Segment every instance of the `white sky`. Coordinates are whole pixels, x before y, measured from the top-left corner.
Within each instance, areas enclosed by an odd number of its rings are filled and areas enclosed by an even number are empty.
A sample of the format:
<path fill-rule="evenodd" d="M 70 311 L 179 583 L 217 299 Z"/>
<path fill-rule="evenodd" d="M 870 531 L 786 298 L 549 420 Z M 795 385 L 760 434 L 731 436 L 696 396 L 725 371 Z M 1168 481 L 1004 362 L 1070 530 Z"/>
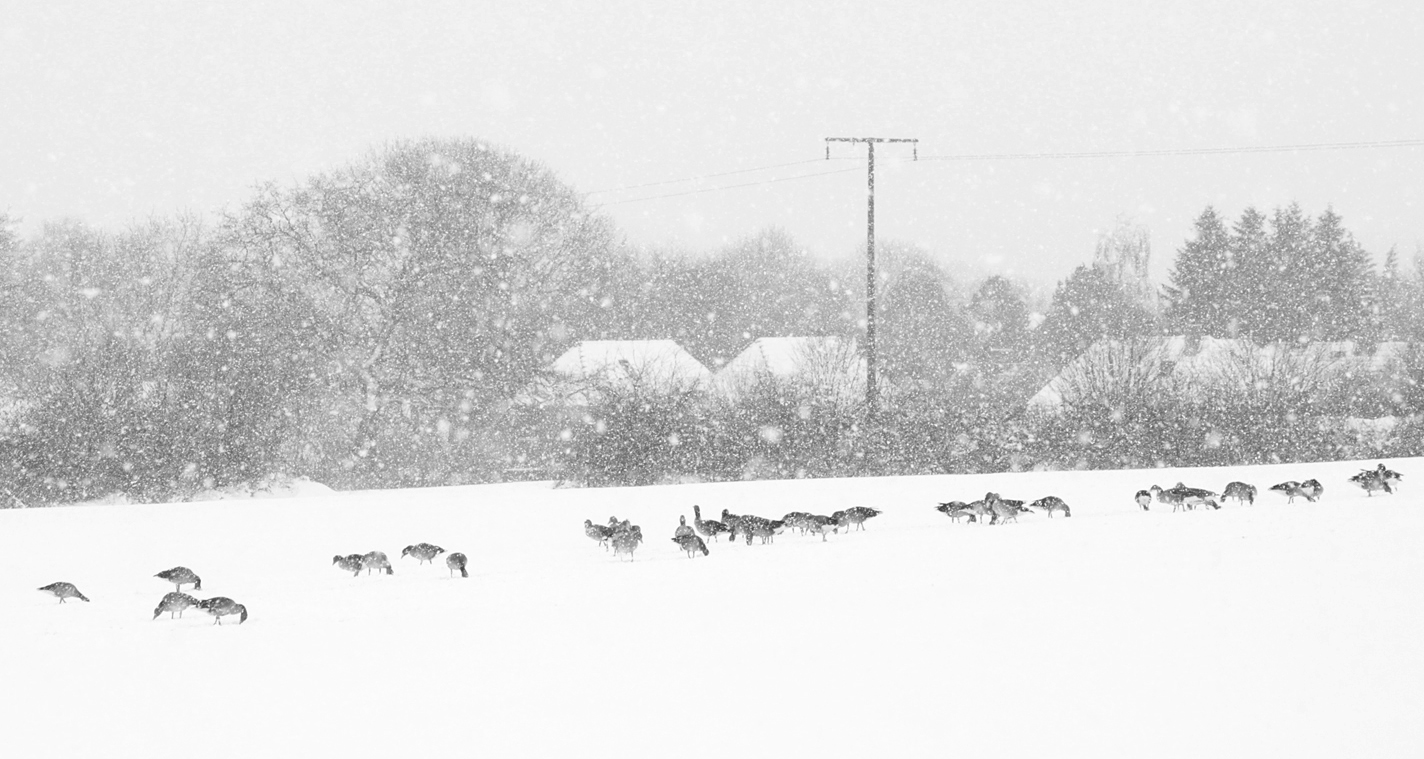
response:
<path fill-rule="evenodd" d="M 1424 138 L 1424 4 L 1353 2 L 768 2 L 356 2 L 13 2 L 0 15 L 0 71 L 6 94 L 0 113 L 0 209 L 21 218 L 23 232 L 65 215 L 106 227 L 185 210 L 209 214 L 241 204 L 260 180 L 286 184 L 353 162 L 389 139 L 428 136 L 480 136 L 543 162 L 576 188 L 588 191 L 822 158 L 827 136 L 918 137 L 921 156 L 1232 147 Z M 1151 228 L 1159 277 L 1208 202 L 1233 219 L 1249 204 L 1265 210 L 1297 200 L 1313 216 L 1331 203 L 1365 246 L 1379 255 L 1394 244 L 1408 257 L 1424 239 L 1424 148 L 1141 158 L 902 162 L 910 148 L 883 146 L 877 153 L 877 239 L 921 244 L 966 276 L 997 270 L 1049 282 L 1089 259 L 1098 233 L 1126 214 Z M 848 257 L 865 245 L 863 163 L 839 160 L 591 197 L 604 202 L 839 169 L 835 175 L 606 207 L 631 242 L 703 250 L 777 224 L 820 255 Z M 836 156 L 864 155 L 841 145 Z"/>

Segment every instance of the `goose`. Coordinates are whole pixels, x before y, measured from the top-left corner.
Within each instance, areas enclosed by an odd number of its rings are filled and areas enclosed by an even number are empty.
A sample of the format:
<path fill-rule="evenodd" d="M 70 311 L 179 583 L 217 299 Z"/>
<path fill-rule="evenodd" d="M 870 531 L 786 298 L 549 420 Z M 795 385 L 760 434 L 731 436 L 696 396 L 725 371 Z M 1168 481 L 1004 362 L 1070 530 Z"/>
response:
<path fill-rule="evenodd" d="M 584 527 L 586 536 L 594 540 L 607 551 L 608 545 L 608 541 L 613 533 L 613 528 L 603 525 L 594 524 L 590 519 L 586 519 Z"/>
<path fill-rule="evenodd" d="M 244 623 L 248 617 L 248 613 L 246 607 L 226 597 L 220 596 L 200 601 L 197 606 L 214 617 L 216 625 L 221 625 L 221 617 L 231 615 L 239 615 L 239 624 Z"/>
<path fill-rule="evenodd" d="M 362 565 L 367 571 L 368 577 L 372 569 L 384 569 L 386 575 L 393 575 L 393 569 L 385 553 L 380 551 L 372 551 L 362 556 Z"/>
<path fill-rule="evenodd" d="M 463 578 L 468 578 L 469 574 L 466 568 L 467 564 L 467 558 L 465 554 L 457 552 L 448 555 L 445 561 L 447 566 L 451 572 L 451 577 L 457 569 Z"/>
<path fill-rule="evenodd" d="M 844 523 L 851 525 L 857 526 L 864 531 L 866 521 L 883 513 L 881 510 L 867 507 L 856 506 L 845 510 L 844 515 Z"/>
<path fill-rule="evenodd" d="M 1233 481 L 1224 488 L 1222 495 L 1222 499 L 1232 498 L 1236 499 L 1239 503 L 1244 503 L 1248 505 L 1252 505 L 1257 491 L 1256 487 L 1239 481 Z"/>
<path fill-rule="evenodd" d="M 352 571 L 354 576 L 358 576 L 364 567 L 362 554 L 350 554 L 345 556 L 337 555 L 333 557 L 332 564 L 343 571 Z"/>
<path fill-rule="evenodd" d="M 705 556 L 710 554 L 702 538 L 694 534 L 678 535 L 671 539 L 684 551 L 688 554 L 689 558 L 695 558 L 696 553 L 700 552 Z"/>
<path fill-rule="evenodd" d="M 166 594 L 155 608 L 152 620 L 155 620 L 165 611 L 170 613 L 170 618 L 174 618 L 175 612 L 177 617 L 181 617 L 184 610 L 189 607 L 198 605 L 200 601 L 196 598 L 184 593 L 175 591 Z"/>
<path fill-rule="evenodd" d="M 175 591 L 182 591 L 182 585 L 189 584 L 194 585 L 193 590 L 201 592 L 201 578 L 191 570 L 181 565 L 158 573 L 154 576 L 175 584 Z"/>
<path fill-rule="evenodd" d="M 445 551 L 443 548 L 432 544 L 423 542 L 405 547 L 402 552 L 402 558 L 408 556 L 412 556 L 418 559 L 418 564 L 428 562 L 433 563 L 434 558 Z"/>
<path fill-rule="evenodd" d="M 74 584 L 67 582 L 56 582 L 39 588 L 38 590 L 50 593 L 57 597 L 61 604 L 65 603 L 67 598 L 77 598 L 88 603 L 90 600 L 81 593 Z"/>
<path fill-rule="evenodd" d="M 1054 511 L 1062 511 L 1066 517 L 1071 517 L 1071 511 L 1069 506 L 1060 498 L 1056 496 L 1047 496 L 1030 503 L 1028 508 L 1041 510 L 1047 513 L 1052 519 Z"/>
<path fill-rule="evenodd" d="M 729 526 L 717 520 L 703 520 L 700 513 L 700 505 L 694 505 L 694 526 L 696 531 L 706 538 L 715 542 L 719 534 L 730 532 Z"/>

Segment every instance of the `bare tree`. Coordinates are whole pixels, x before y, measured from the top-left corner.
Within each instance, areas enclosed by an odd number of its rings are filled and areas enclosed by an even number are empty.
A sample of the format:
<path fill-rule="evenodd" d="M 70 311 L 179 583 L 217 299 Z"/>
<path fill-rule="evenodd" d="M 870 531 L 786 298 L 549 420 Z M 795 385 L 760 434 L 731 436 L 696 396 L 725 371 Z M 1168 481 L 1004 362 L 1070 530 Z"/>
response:
<path fill-rule="evenodd" d="M 1085 414 L 1106 413 L 1114 419 L 1136 410 L 1149 408 L 1178 391 L 1173 373 L 1174 364 L 1169 360 L 1162 340 L 1155 338 L 1133 338 L 1098 342 L 1065 368 L 1053 383 L 1064 407 Z"/>
<path fill-rule="evenodd" d="M 351 437 L 351 463 L 363 460 L 384 466 L 376 444 L 388 434 L 420 434 L 440 419 L 462 426 L 481 409 L 510 396 L 533 375 L 569 322 L 599 307 L 603 279 L 611 265 L 612 234 L 607 221 L 586 211 L 580 198 L 543 167 L 509 152 L 473 140 L 425 141 L 394 144 L 349 168 L 323 175 L 289 191 L 266 185 L 243 210 L 227 219 L 223 240 L 229 256 L 274 297 L 301 300 L 312 316 L 301 328 L 313 333 L 334 370 L 331 376 L 336 392 L 359 398 L 360 417 L 344 431 Z"/>

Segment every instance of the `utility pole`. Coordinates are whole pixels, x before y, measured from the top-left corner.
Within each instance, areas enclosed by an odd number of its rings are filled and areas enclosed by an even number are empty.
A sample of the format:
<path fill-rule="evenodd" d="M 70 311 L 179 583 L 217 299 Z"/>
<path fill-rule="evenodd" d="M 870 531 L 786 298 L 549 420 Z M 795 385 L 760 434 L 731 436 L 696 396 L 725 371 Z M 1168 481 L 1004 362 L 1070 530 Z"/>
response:
<path fill-rule="evenodd" d="M 912 143 L 914 147 L 914 157 L 917 161 L 917 138 L 846 137 L 826 138 L 826 158 L 830 159 L 830 142 L 866 143 L 868 147 L 868 208 L 866 306 L 867 326 L 865 350 L 866 366 L 866 400 L 869 411 L 872 416 L 878 412 L 879 400 L 876 353 L 876 304 L 875 243 L 874 231 L 875 215 L 874 195 L 875 143 Z"/>

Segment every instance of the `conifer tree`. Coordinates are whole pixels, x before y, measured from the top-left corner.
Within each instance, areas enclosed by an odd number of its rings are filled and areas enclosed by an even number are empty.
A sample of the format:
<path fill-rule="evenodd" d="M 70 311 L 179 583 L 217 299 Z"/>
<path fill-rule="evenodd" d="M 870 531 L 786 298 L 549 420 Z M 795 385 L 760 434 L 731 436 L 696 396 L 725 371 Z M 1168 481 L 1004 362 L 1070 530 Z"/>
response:
<path fill-rule="evenodd" d="M 950 279 L 928 254 L 912 248 L 896 246 L 888 248 L 896 254 L 888 271 L 882 291 L 880 347 L 884 372 L 889 381 L 903 385 L 935 383 L 954 373 L 954 365 L 965 360 L 973 330 L 960 307 L 950 296 Z"/>
<path fill-rule="evenodd" d="M 1004 276 L 994 275 L 985 280 L 972 296 L 966 310 L 976 337 L 976 351 L 979 362 L 989 364 L 1011 364 L 1022 358 L 1028 346 L 1029 314 L 1025 300 L 1018 287 Z"/>
<path fill-rule="evenodd" d="M 1267 331 L 1268 299 L 1275 297 L 1270 284 L 1276 280 L 1274 268 L 1268 251 L 1269 240 L 1266 228 L 1266 217 L 1253 207 L 1247 207 L 1233 228 L 1229 245 L 1233 271 L 1237 272 L 1238 284 L 1232 290 L 1232 299 L 1229 310 L 1230 318 L 1235 321 L 1239 333 L 1248 336 L 1257 342 L 1268 342 Z"/>
<path fill-rule="evenodd" d="M 1328 207 L 1313 226 L 1311 238 L 1301 270 L 1309 276 L 1309 306 L 1304 316 L 1313 337 L 1330 340 L 1358 340 L 1372 343 L 1377 339 L 1379 321 L 1375 309 L 1372 264 L 1368 255 L 1342 225 L 1342 218 Z"/>
<path fill-rule="evenodd" d="M 1408 277 L 1401 269 L 1397 248 L 1392 246 L 1386 254 L 1382 271 L 1376 282 L 1375 293 L 1381 340 L 1404 340 L 1414 331 L 1410 322 L 1418 292 L 1417 279 Z"/>
<path fill-rule="evenodd" d="M 1265 335 L 1268 342 L 1301 342 L 1310 339 L 1310 328 L 1312 324 L 1313 292 L 1322 273 L 1318 260 L 1311 255 L 1314 244 L 1312 222 L 1296 202 L 1284 208 L 1277 208 L 1271 218 L 1271 232 L 1268 245 L 1268 277 L 1263 283 L 1267 288 L 1262 305 L 1265 310 Z"/>
<path fill-rule="evenodd" d="M 1055 365 L 1065 365 L 1100 340 L 1125 338 L 1151 334 L 1154 327 L 1153 318 L 1142 305 L 1105 271 L 1095 266 L 1079 266 L 1069 277 L 1058 284 L 1045 322 L 1039 330 L 1041 349 Z"/>
<path fill-rule="evenodd" d="M 1227 337 L 1235 334 L 1238 327 L 1233 315 L 1238 278 L 1229 234 L 1222 219 L 1209 205 L 1196 220 L 1194 238 L 1186 243 L 1179 252 L 1165 292 L 1167 297 L 1166 321 L 1169 329 L 1197 336 Z"/>

